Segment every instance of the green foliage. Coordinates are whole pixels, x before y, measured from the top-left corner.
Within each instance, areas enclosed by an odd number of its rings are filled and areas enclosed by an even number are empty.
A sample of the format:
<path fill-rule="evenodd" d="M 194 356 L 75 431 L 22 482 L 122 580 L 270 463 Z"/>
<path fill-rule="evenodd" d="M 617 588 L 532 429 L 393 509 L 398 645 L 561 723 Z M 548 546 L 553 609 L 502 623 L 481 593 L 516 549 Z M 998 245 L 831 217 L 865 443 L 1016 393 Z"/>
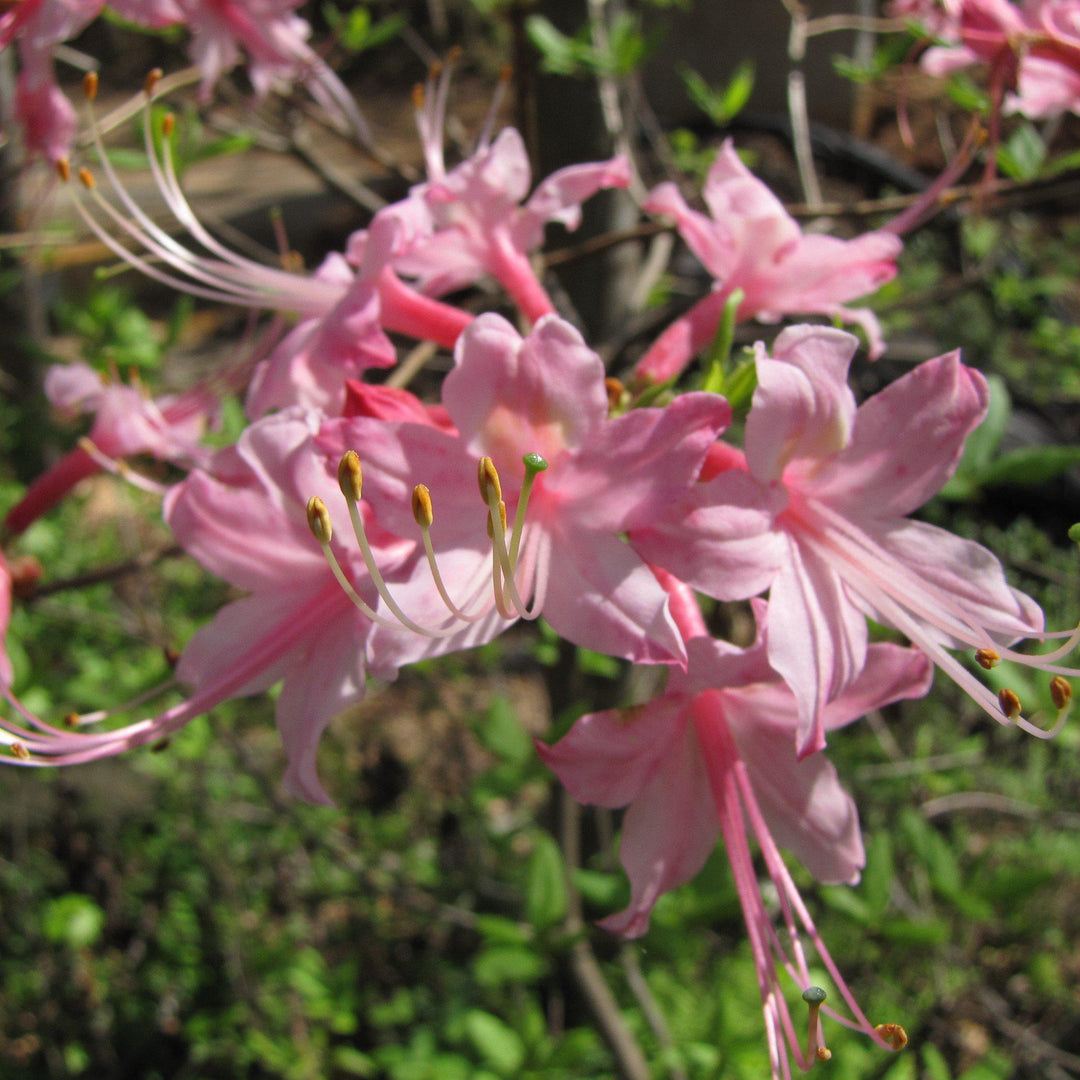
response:
<path fill-rule="evenodd" d="M 749 60 L 744 60 L 737 67 L 726 84 L 720 87 L 713 87 L 697 72 L 685 66 L 680 67 L 679 72 L 691 99 L 717 127 L 723 127 L 730 123 L 746 105 L 753 90 L 755 75 L 755 64 Z"/>
<path fill-rule="evenodd" d="M 613 18 L 607 32 L 607 40 L 602 48 L 595 45 L 588 24 L 571 37 L 559 31 L 549 19 L 541 15 L 530 15 L 525 23 L 530 40 L 540 55 L 543 69 L 552 74 L 576 77 L 598 75 L 628 76 L 646 59 L 659 42 L 662 33 L 658 28 L 645 33 L 638 17 L 630 12 L 621 12 Z"/>
<path fill-rule="evenodd" d="M 334 4 L 326 3 L 322 8 L 324 17 L 339 41 L 349 52 L 356 54 L 379 47 L 395 39 L 407 25 L 407 17 L 401 13 L 392 14 L 380 19 L 374 17 L 370 8 L 366 6 L 355 6 L 345 10 Z"/>

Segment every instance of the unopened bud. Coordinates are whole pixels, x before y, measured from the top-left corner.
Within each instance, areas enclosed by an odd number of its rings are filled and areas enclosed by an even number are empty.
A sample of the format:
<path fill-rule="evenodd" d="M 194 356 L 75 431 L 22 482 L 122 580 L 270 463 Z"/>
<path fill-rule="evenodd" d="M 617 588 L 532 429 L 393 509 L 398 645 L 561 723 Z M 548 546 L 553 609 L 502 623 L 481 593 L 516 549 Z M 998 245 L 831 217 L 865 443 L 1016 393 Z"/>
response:
<path fill-rule="evenodd" d="M 991 670 L 999 664 L 1001 660 L 1000 654 L 995 650 L 991 648 L 980 648 L 975 655 L 976 662 L 982 667 L 987 670 Z"/>
<path fill-rule="evenodd" d="M 332 524 L 329 513 L 322 499 L 317 496 L 312 496 L 308 501 L 306 509 L 309 528 L 316 539 L 321 544 L 329 544 L 332 538 Z"/>
<path fill-rule="evenodd" d="M 433 521 L 433 509 L 429 490 L 424 484 L 416 484 L 413 490 L 412 497 L 412 509 L 414 518 L 419 526 L 423 529 L 430 528 Z"/>
<path fill-rule="evenodd" d="M 362 470 L 359 458 L 355 451 L 349 450 L 343 455 L 338 468 L 338 480 L 340 489 L 347 500 L 360 502 L 362 492 Z"/>
<path fill-rule="evenodd" d="M 159 68 L 153 68 L 148 72 L 144 82 L 144 90 L 148 97 L 153 96 L 158 84 L 163 76 L 163 71 Z"/>
<path fill-rule="evenodd" d="M 998 698 L 1000 706 L 1002 711 L 1008 719 L 1013 720 L 1020 716 L 1022 710 L 1020 700 L 1017 694 L 1009 688 L 1004 688 L 999 691 Z"/>
<path fill-rule="evenodd" d="M 99 77 L 97 71 L 88 71 L 84 74 L 83 81 L 83 91 L 85 96 L 89 101 L 93 101 L 97 96 L 99 81 Z"/>
<path fill-rule="evenodd" d="M 501 485 L 498 473 L 493 461 L 490 457 L 484 456 L 479 460 L 478 469 L 478 484 L 481 497 L 485 504 L 490 504 L 492 491 L 496 500 L 502 500 Z"/>
<path fill-rule="evenodd" d="M 78 177 L 80 181 L 86 189 L 91 190 L 96 187 L 96 182 L 92 173 L 88 168 L 83 167 L 78 170 Z"/>
<path fill-rule="evenodd" d="M 1068 680 L 1061 676 L 1055 676 L 1050 682 L 1050 691 L 1052 700 L 1055 706 L 1059 710 L 1064 710 L 1071 702 L 1073 697 L 1073 693 L 1071 685 Z"/>
<path fill-rule="evenodd" d="M 902 1050 L 908 1043 L 908 1036 L 905 1030 L 901 1025 L 894 1023 L 883 1023 L 875 1026 L 875 1030 L 882 1039 L 889 1043 L 893 1050 L 898 1051 Z"/>

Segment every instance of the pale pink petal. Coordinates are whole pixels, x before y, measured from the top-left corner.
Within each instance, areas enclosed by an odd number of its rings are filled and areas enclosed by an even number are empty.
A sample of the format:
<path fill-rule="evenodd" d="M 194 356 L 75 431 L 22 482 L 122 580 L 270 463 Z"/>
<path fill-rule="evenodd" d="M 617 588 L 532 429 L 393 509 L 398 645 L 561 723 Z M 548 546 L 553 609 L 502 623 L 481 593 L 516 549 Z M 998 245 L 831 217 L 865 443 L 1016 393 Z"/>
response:
<path fill-rule="evenodd" d="M 237 587 L 249 591 L 265 589 L 272 583 L 309 581 L 329 574 L 321 553 L 304 523 L 291 519 L 257 487 L 240 487 L 221 483 L 203 472 L 196 471 L 170 490 L 165 499 L 164 516 L 178 543 L 207 569 Z"/>
<path fill-rule="evenodd" d="M 461 334 L 455 352 L 455 366 L 443 383 L 443 403 L 471 451 L 492 456 L 500 471 L 521 475 L 521 454 L 536 451 L 552 461 L 563 449 L 576 449 L 592 437 L 606 418 L 608 407 L 602 362 L 570 324 L 554 316 L 541 319 L 524 341 L 501 315 L 482 314 Z"/>
<path fill-rule="evenodd" d="M 790 538 L 788 556 L 770 590 L 768 652 L 770 664 L 784 678 L 798 701 L 800 719 L 796 742 L 800 758 L 820 750 L 825 744 L 824 707 L 853 681 L 865 664 L 868 635 L 864 616 L 852 605 L 843 582 L 829 565 Z"/>
<path fill-rule="evenodd" d="M 728 717 L 738 750 L 746 765 L 759 806 L 777 844 L 790 850 L 820 882 L 831 884 L 856 884 L 865 860 L 856 805 L 840 785 L 835 768 L 821 753 L 799 761 L 791 750 L 790 729 L 769 722 L 767 716 L 759 715 L 750 723 Z"/>
<path fill-rule="evenodd" d="M 746 456 L 750 472 L 763 484 L 778 480 L 789 463 L 798 458 L 816 459 L 834 454 L 848 444 L 856 409 L 854 397 L 847 383 L 847 371 L 858 343 L 852 335 L 828 328 L 801 325 L 784 330 L 775 341 L 771 359 L 760 345 L 757 361 L 758 382 L 746 426 Z"/>
<path fill-rule="evenodd" d="M 538 754 L 578 802 L 614 809 L 626 806 L 638 797 L 660 768 L 663 761 L 682 738 L 686 724 L 688 699 L 665 695 L 645 705 L 589 714 L 576 721 L 568 733 L 554 745 L 536 744 Z"/>
<path fill-rule="evenodd" d="M 724 600 L 744 599 L 764 592 L 772 582 L 786 554 L 786 542 L 775 526 L 776 517 L 788 503 L 785 491 L 779 486 L 763 486 L 747 473 L 734 468 L 694 488 L 676 504 L 670 517 L 652 527 L 631 532 L 631 544 L 648 562 L 661 566 L 705 594 Z"/>
<path fill-rule="evenodd" d="M 736 245 L 730 232 L 723 222 L 717 222 L 688 206 L 674 183 L 667 182 L 659 185 L 652 191 L 642 205 L 642 209 L 649 213 L 667 215 L 675 220 L 681 237 L 713 277 L 721 281 L 727 278 L 735 264 L 737 257 Z"/>
<path fill-rule="evenodd" d="M 262 640 L 273 635 L 275 628 L 292 622 L 311 598 L 309 593 L 282 589 L 242 598 L 223 607 L 209 624 L 197 631 L 184 649 L 177 667 L 177 677 L 182 683 L 195 689 L 201 689 L 227 676 L 234 668 L 239 657 Z M 281 679 L 292 663 L 292 654 L 286 654 L 264 668 L 247 684 L 235 690 L 231 696 L 249 696 L 264 691 Z"/>
<path fill-rule="evenodd" d="M 663 663 L 683 663 L 686 657 L 683 642 L 668 609 L 667 594 L 642 560 L 615 535 L 576 529 L 552 535 L 553 558 L 543 612 L 553 629 L 567 640 L 595 651 L 640 662 Z"/>
<path fill-rule="evenodd" d="M 988 403 L 988 386 L 982 373 L 961 364 L 958 351 L 926 361 L 870 398 L 857 410 L 850 445 L 805 482 L 806 490 L 833 506 L 842 507 L 854 517 L 885 518 L 910 514 L 938 491 L 955 470 L 967 437 L 984 418 Z"/>
<path fill-rule="evenodd" d="M 364 634 L 366 627 L 359 617 L 351 620 L 355 633 L 348 633 L 349 618 L 328 620 L 326 629 L 312 637 L 302 649 L 289 657 L 291 662 L 276 708 L 277 725 L 288 761 L 282 784 L 285 791 L 313 803 L 334 805 L 317 776 L 316 763 L 319 741 L 324 730 L 336 714 L 362 698 L 365 689 Z"/>
<path fill-rule="evenodd" d="M 541 182 L 526 203 L 514 227 L 515 236 L 520 238 L 523 247 L 532 247 L 542 236 L 543 224 L 555 220 L 569 230 L 577 229 L 581 219 L 581 203 L 602 189 L 627 187 L 630 180 L 630 166 L 625 158 L 618 156 L 609 161 L 574 165 L 558 170 Z"/>
<path fill-rule="evenodd" d="M 685 728 L 660 763 L 654 775 L 637 797 L 623 819 L 620 860 L 631 881 L 631 901 L 625 910 L 602 921 L 601 926 L 630 938 L 641 936 L 647 930 L 652 908 L 661 895 L 694 877 L 705 863 L 716 842 L 719 826 L 700 749 L 692 728 Z"/>
<path fill-rule="evenodd" d="M 81 363 L 51 365 L 45 374 L 44 391 L 51 405 L 62 412 L 71 415 L 96 409 L 99 405 L 104 392 L 104 384 L 100 374 L 87 364 Z"/>
<path fill-rule="evenodd" d="M 694 484 L 706 452 L 731 421 L 730 405 L 718 394 L 690 393 L 681 395 L 666 407 L 635 409 L 600 426 L 579 452 L 544 475 L 544 490 L 568 506 L 577 506 L 595 528 L 617 532 L 658 524 L 672 517 L 673 506 Z"/>
<path fill-rule="evenodd" d="M 959 607 L 975 626 L 980 626 L 1008 641 L 1043 630 L 1043 613 L 1031 598 L 1008 585 L 1001 563 L 990 551 L 975 542 L 958 537 L 942 529 L 920 522 L 907 520 L 884 525 L 871 533 L 874 539 L 930 587 L 931 592 L 939 595 L 943 604 Z"/>

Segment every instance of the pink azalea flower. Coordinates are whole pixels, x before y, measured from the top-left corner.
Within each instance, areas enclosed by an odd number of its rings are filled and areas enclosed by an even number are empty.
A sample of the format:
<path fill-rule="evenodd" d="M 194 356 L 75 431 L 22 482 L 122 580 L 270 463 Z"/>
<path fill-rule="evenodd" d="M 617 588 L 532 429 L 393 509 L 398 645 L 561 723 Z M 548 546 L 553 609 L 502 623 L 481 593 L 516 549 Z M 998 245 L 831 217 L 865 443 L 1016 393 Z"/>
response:
<path fill-rule="evenodd" d="M 705 182 L 703 193 L 710 217 L 690 208 L 674 184 L 664 183 L 655 188 L 643 205 L 645 210 L 675 218 L 681 237 L 716 280 L 713 291 L 667 328 L 635 366 L 637 380 L 661 384 L 680 373 L 693 356 L 713 340 L 727 300 L 737 288 L 745 294 L 736 314 L 739 320 L 754 318 L 772 322 L 786 315 L 817 313 L 858 323 L 867 334 L 873 358 L 883 350 L 880 326 L 870 310 L 845 308 L 845 302 L 866 295 L 894 277 L 902 242 L 890 232 L 872 232 L 847 241 L 823 235 L 804 234 L 773 193 L 743 165 L 730 139 L 723 144 Z"/>
<path fill-rule="evenodd" d="M 572 326 L 552 315 L 541 319 L 525 340 L 500 316 L 485 313 L 462 334 L 455 352 L 455 366 L 443 383 L 443 400 L 454 434 L 424 422 L 378 420 L 360 416 L 326 422 L 319 439 L 320 447 L 339 455 L 355 446 L 364 456 L 363 496 L 379 524 L 398 536 L 417 535 L 415 485 L 428 485 L 433 513 L 429 537 L 436 563 L 456 558 L 459 568 L 452 579 L 440 570 L 451 604 L 443 612 L 444 627 L 425 624 L 433 633 L 497 611 L 504 624 L 540 614 L 567 640 L 610 654 L 654 662 L 682 662 L 683 645 L 667 610 L 667 595 L 621 534 L 666 516 L 676 499 L 693 484 L 708 446 L 729 421 L 730 409 L 718 395 L 687 394 L 665 409 L 643 409 L 609 420 L 603 365 Z M 482 479 L 480 500 L 477 493 L 477 459 L 488 458 L 499 479 Z M 506 522 L 499 521 L 499 486 Z M 484 503 L 493 534 L 486 533 Z"/>
<path fill-rule="evenodd" d="M 450 73 L 448 64 L 440 81 L 432 78 L 418 110 L 418 123 L 428 176 L 427 182 L 414 188 L 409 198 L 424 202 L 434 222 L 434 235 L 394 262 L 397 272 L 417 280 L 424 294 L 437 296 L 463 288 L 490 274 L 501 283 L 528 319 L 534 321 L 556 309 L 532 269 L 528 255 L 542 245 L 545 225 L 552 221 L 574 230 L 581 220 L 581 203 L 601 189 L 628 186 L 630 165 L 622 158 L 567 167 L 552 174 L 527 198 L 532 176 L 523 139 L 514 128 L 504 128 L 491 142 L 488 122 L 474 154 L 452 169 L 445 168 L 443 131 Z"/>
<path fill-rule="evenodd" d="M 111 6 L 122 16 L 139 25 L 158 28 L 182 23 L 191 33 L 190 53 L 202 73 L 200 95 L 207 102 L 217 81 L 247 55 L 249 76 L 258 99 L 264 98 L 275 86 L 287 86 L 299 81 L 339 123 L 354 130 L 365 142 L 371 141 L 367 127 L 351 95 L 322 58 L 307 43 L 311 26 L 293 13 L 304 0 L 111 0 Z"/>
<path fill-rule="evenodd" d="M 31 484 L 23 498 L 8 512 L 3 525 L 8 534 L 18 534 L 63 498 L 80 480 L 95 474 L 118 459 L 145 454 L 161 460 L 191 464 L 205 461 L 208 453 L 200 445 L 200 439 L 217 411 L 217 400 L 207 387 L 198 387 L 186 393 L 151 399 L 140 386 L 127 386 L 116 380 L 107 381 L 85 363 L 52 366 L 46 376 L 45 389 L 50 402 L 60 413 L 72 418 L 81 413 L 93 413 L 94 421 L 85 444 L 68 453 Z"/>
<path fill-rule="evenodd" d="M 631 538 L 638 550 L 702 591 L 729 600 L 770 589 L 769 663 L 784 677 L 799 703 L 798 749 L 805 756 L 824 747 L 826 706 L 859 678 L 867 660 L 866 614 L 901 631 L 999 721 L 1044 735 L 1012 710 L 1007 715 L 996 697 L 946 650 L 964 647 L 1035 666 L 1055 675 L 1075 674 L 1057 662 L 1076 645 L 1076 634 L 1052 653 L 1027 656 L 1006 648 L 1007 641 L 1042 636 L 1042 612 L 1032 600 L 1007 584 L 1000 562 L 981 546 L 907 517 L 938 490 L 953 472 L 968 434 L 982 421 L 988 402 L 985 378 L 952 353 L 923 363 L 857 408 L 845 378 L 858 341 L 837 330 L 805 326 L 782 331 L 770 357 L 758 346 L 758 382 L 746 428 L 745 458 L 729 452 L 727 470 L 700 485 L 682 507 L 682 520 Z"/>
<path fill-rule="evenodd" d="M 555 746 L 537 745 L 541 755 L 578 801 L 613 808 L 627 806 L 619 855 L 632 883 L 629 908 L 601 924 L 631 938 L 645 933 L 653 905 L 663 893 L 696 876 L 722 834 L 749 933 L 764 1008 L 773 1077 L 789 1076 L 788 1052 L 803 1069 L 814 1061 L 814 1046 L 803 1058 L 782 990 L 779 969 L 785 969 L 801 991 L 811 983 L 798 933 L 800 921 L 851 1009 L 858 1029 L 881 1041 L 857 1007 L 819 937 L 776 847 L 789 847 L 822 882 L 856 883 L 865 860 L 855 804 L 840 785 L 833 766 L 820 754 L 797 763 L 790 744 L 799 720 L 795 698 L 768 664 L 763 603 L 758 602 L 759 640 L 746 651 L 708 637 L 692 596 L 679 600 L 686 587 L 669 584 L 687 642 L 688 670 L 672 669 L 666 693 L 643 706 L 584 715 Z M 933 669 L 919 652 L 892 645 L 871 646 L 863 672 L 826 710 L 826 725 L 832 730 L 888 703 L 926 693 Z M 765 907 L 746 834 L 755 834 L 777 894 L 792 945 L 785 949 Z"/>
<path fill-rule="evenodd" d="M 229 698 L 255 693 L 283 680 L 276 716 L 288 760 L 284 783 L 287 790 L 312 801 L 329 803 L 314 766 L 319 737 L 332 717 L 363 694 L 366 670 L 391 679 L 399 666 L 442 651 L 476 644 L 498 631 L 497 620 L 477 621 L 455 636 L 433 641 L 406 634 L 377 613 L 380 624 L 360 613 L 340 587 L 310 536 L 305 505 L 313 492 L 335 506 L 337 462 L 319 452 L 314 442 L 319 414 L 293 409 L 269 417 L 248 427 L 235 447 L 218 452 L 209 471 L 196 471 L 167 494 L 164 514 L 178 541 L 209 570 L 249 595 L 228 605 L 187 644 L 177 670 L 178 679 L 192 688 L 186 700 L 155 715 L 113 730 L 90 731 L 83 727 L 103 714 L 82 717 L 77 730 L 48 724 L 21 706 L 5 678 L 4 690 L 24 722 L 0 719 L 0 741 L 12 749 L 5 762 L 33 766 L 77 764 L 159 740 Z M 369 524 L 372 545 L 386 574 L 406 601 L 425 617 L 433 617 L 427 578 L 415 573 L 416 543 L 391 537 Z M 378 604 L 361 560 L 343 550 L 342 558 L 355 588 Z"/>
<path fill-rule="evenodd" d="M 0 15 L 0 51 L 18 40 L 21 65 L 16 87 L 15 114 L 23 130 L 23 136 L 28 152 L 41 154 L 50 160 L 58 160 L 67 153 L 76 129 L 74 110 L 56 82 L 52 58 L 56 45 L 77 35 L 103 8 L 105 0 L 22 0 Z"/>

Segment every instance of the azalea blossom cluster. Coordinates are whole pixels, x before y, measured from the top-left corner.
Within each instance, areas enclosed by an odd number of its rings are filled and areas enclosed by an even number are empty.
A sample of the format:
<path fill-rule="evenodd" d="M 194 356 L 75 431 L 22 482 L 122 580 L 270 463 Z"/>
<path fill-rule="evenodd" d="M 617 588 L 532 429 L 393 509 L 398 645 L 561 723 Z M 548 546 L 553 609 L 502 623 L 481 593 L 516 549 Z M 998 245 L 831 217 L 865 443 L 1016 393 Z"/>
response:
<path fill-rule="evenodd" d="M 172 26 L 185 27 L 190 33 L 189 53 L 201 74 L 201 98 L 207 102 L 218 79 L 246 57 L 248 74 L 256 96 L 263 99 L 272 88 L 301 82 L 334 119 L 366 140 L 368 131 L 351 95 L 322 57 L 307 44 L 311 26 L 294 12 L 305 0 L 109 0 L 110 11 L 137 26 L 157 30 Z M 21 0 L 0 10 L 0 50 L 16 46 L 20 63 L 14 111 L 27 151 L 55 161 L 68 154 L 77 126 L 75 110 L 58 84 L 53 61 L 57 46 L 75 37 L 106 9 L 106 0 Z"/>
<path fill-rule="evenodd" d="M 892 14 L 917 21 L 935 41 L 921 56 L 920 65 L 932 75 L 944 76 L 974 65 L 985 65 L 994 108 L 1035 119 L 1052 118 L 1067 112 L 1080 113 L 1080 3 L 1075 0 L 1025 0 L 1019 5 L 1006 0 L 893 0 Z"/>
<path fill-rule="evenodd" d="M 885 345 L 871 311 L 847 306 L 894 276 L 901 243 L 894 228 L 847 239 L 805 233 L 726 142 L 706 177 L 703 214 L 670 182 L 653 189 L 641 209 L 670 220 L 715 284 L 644 349 L 625 383 L 613 378 L 580 331 L 560 313 L 532 259 L 551 223 L 575 229 L 585 199 L 630 182 L 623 158 L 565 167 L 534 186 L 522 137 L 490 116 L 471 155 L 451 166 L 443 150 L 450 75 L 438 66 L 415 96 L 426 177 L 310 274 L 258 264 L 226 247 L 202 225 L 179 184 L 168 135 L 156 141 L 149 111 L 159 80 L 151 76 L 144 92 L 146 152 L 162 195 L 189 240 L 164 229 L 134 200 L 113 165 L 92 112 L 97 80 L 87 79 L 88 133 L 98 152 L 89 165 L 54 154 L 76 213 L 119 258 L 177 291 L 270 315 L 252 348 L 214 379 L 176 397 L 158 398 L 77 364 L 51 371 L 45 388 L 57 409 L 94 415 L 88 437 L 30 487 L 3 523 L 13 539 L 91 473 L 104 468 L 161 491 L 165 523 L 186 553 L 242 593 L 186 644 L 175 670 L 182 700 L 117 727 L 99 712 L 47 719 L 19 700 L 6 657 L 0 675 L 9 710 L 0 720 L 4 763 L 28 767 L 80 764 L 158 741 L 227 699 L 282 685 L 275 712 L 287 759 L 285 788 L 309 801 L 330 802 L 315 767 L 321 734 L 334 716 L 363 696 L 368 677 L 389 681 L 406 664 L 483 644 L 517 623 L 541 618 L 571 644 L 667 672 L 666 686 L 651 702 L 583 716 L 562 740 L 537 750 L 579 801 L 626 809 L 620 851 L 632 898 L 606 925 L 627 936 L 644 934 L 658 897 L 694 876 L 722 836 L 748 929 L 763 1004 L 773 1077 L 828 1057 L 819 1014 L 833 1016 L 888 1048 L 903 1045 L 902 1029 L 866 1019 L 832 960 L 778 850 L 786 847 L 820 882 L 855 883 L 865 861 L 856 808 L 824 753 L 830 734 L 887 704 L 925 694 L 936 665 L 998 722 L 1048 736 L 1068 714 L 1075 633 L 1046 634 L 1039 606 L 1011 586 L 992 552 L 911 517 L 947 481 L 988 406 L 987 380 L 954 352 L 928 360 L 859 405 L 848 380 L 860 339 L 830 324 L 790 325 L 748 359 L 754 387 L 737 440 L 729 400 L 679 381 L 725 321 L 817 315 L 862 326 L 875 356 Z M 293 75 L 336 100 L 287 3 L 165 1 L 116 8 L 141 19 L 187 19 L 209 86 L 244 45 L 257 89 Z M 453 353 L 437 403 L 369 378 L 398 364 L 402 338 Z M 1057 715 L 1040 724 L 1011 691 L 991 692 L 978 672 L 1003 662 L 1034 666 L 1048 674 Z M 751 602 L 757 639 L 744 649 L 713 635 L 698 597 Z M 201 441 L 224 394 L 243 393 L 248 424 L 233 446 L 212 451 Z M 17 7 L 23 39 L 49 45 L 77 29 L 47 0 Z M 125 463 L 139 454 L 170 462 L 184 478 L 161 489 Z M 830 1012 L 811 978 L 807 942 L 833 980 L 846 1010 Z M 811 1019 L 804 1046 L 786 993 L 803 994 Z M 899 633 L 908 643 L 871 641 L 868 618 Z M 1041 654 L 1017 650 L 1020 638 L 1062 642 Z M 776 903 L 757 877 L 751 842 L 759 849 Z M 481 313 L 467 289 L 488 284 Z M 8 622 L 10 573 L 0 615 Z"/>

